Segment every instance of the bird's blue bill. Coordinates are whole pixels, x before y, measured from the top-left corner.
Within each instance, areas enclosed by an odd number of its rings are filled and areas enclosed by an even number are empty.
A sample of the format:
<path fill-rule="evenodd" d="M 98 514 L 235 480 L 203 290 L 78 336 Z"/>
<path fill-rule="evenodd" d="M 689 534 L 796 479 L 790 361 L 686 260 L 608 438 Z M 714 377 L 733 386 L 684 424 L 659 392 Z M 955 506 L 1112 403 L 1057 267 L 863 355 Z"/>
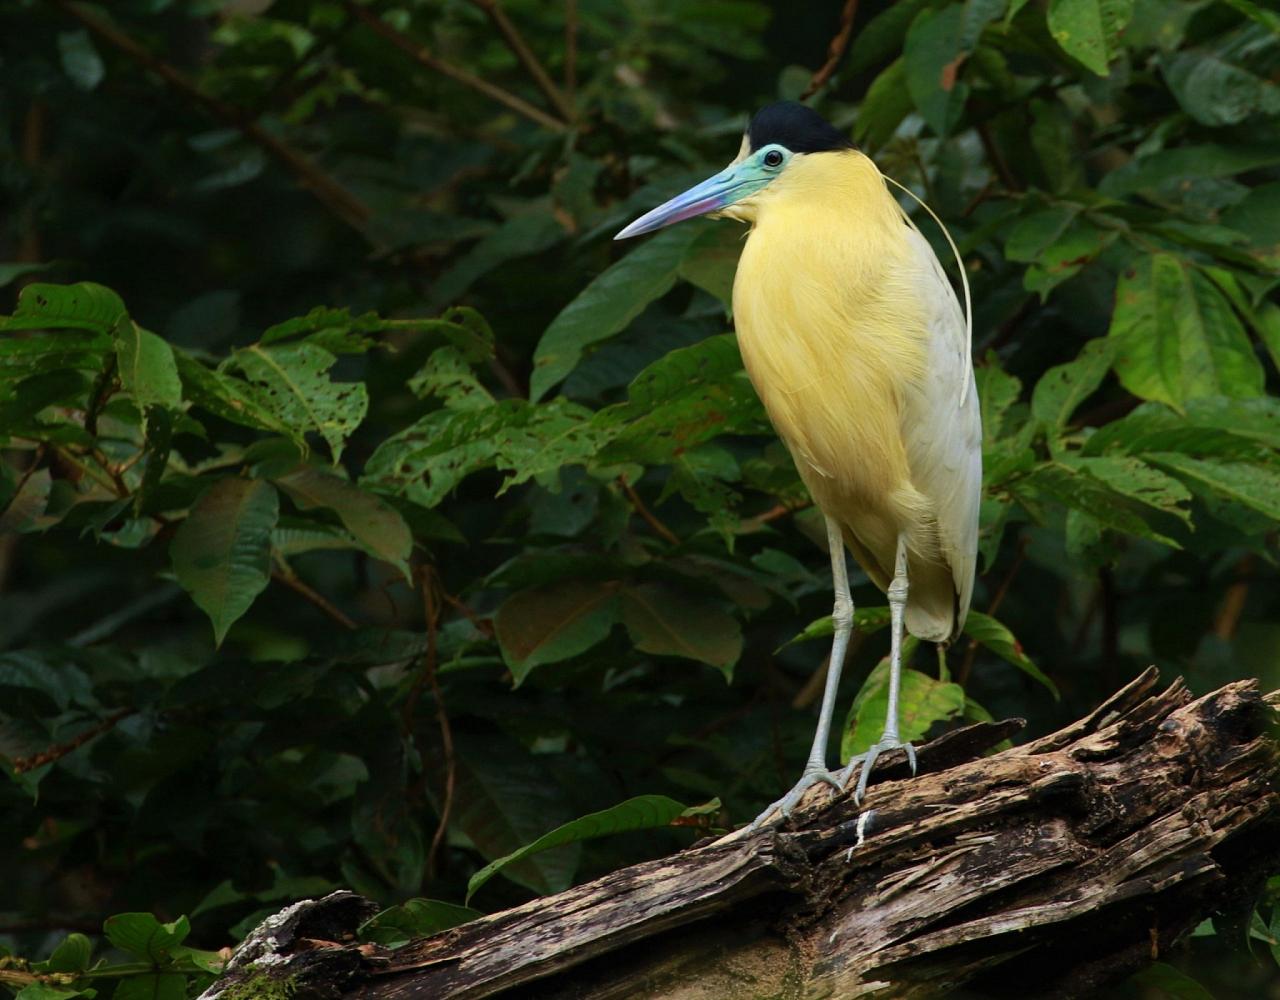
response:
<path fill-rule="evenodd" d="M 613 239 L 618 240 L 650 232 L 687 219 L 719 211 L 759 190 L 774 179 L 776 171 L 765 166 L 756 155 L 732 164 L 728 168 L 700 183 L 645 214 L 620 231 Z"/>

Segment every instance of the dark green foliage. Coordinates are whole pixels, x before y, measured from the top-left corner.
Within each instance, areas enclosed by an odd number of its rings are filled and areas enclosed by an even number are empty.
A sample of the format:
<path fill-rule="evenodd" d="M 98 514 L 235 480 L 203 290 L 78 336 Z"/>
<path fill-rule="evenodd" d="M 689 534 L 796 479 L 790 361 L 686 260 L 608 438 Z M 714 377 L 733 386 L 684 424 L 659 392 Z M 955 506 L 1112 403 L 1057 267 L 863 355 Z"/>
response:
<path fill-rule="evenodd" d="M 727 312 L 742 229 L 702 219 L 624 246 L 609 239 L 627 221 L 727 162 L 750 109 L 803 91 L 839 20 L 835 1 L 802 18 L 762 2 L 506 3 L 504 9 L 554 82 L 548 97 L 473 3 L 38 3 L 0 5 L 0 555 L 0 943 L 0 984 L 27 1000 L 80 996 L 181 997 L 205 983 L 221 949 L 285 902 L 347 885 L 387 907 L 363 931 L 384 944 L 441 929 L 492 910 L 679 847 L 707 830 L 746 820 L 795 780 L 813 724 L 831 605 L 821 524 L 744 375 Z M 1023 715 L 1039 733 L 1081 714 L 1152 660 L 1204 691 L 1238 675 L 1280 687 L 1280 398 L 1280 16 L 1250 0 L 863 0 L 848 52 L 814 105 L 940 212 L 963 251 L 974 293 L 986 479 L 976 612 L 945 666 L 917 647 L 904 689 L 905 729 L 919 739 L 967 719 Z M 856 576 L 860 639 L 846 674 L 844 756 L 877 739 L 885 695 L 882 596 Z M 1275 967 L 1234 953 L 1229 921 L 1195 939 L 1195 976 L 1261 996 Z M 1280 910 L 1273 885 L 1247 933 L 1274 950 Z M 1186 971 L 1155 966 L 1140 988 L 1192 997 Z M 489 92 L 406 56 L 387 32 L 484 82 Z M 166 62 L 167 81 L 139 65 L 130 42 Z"/>

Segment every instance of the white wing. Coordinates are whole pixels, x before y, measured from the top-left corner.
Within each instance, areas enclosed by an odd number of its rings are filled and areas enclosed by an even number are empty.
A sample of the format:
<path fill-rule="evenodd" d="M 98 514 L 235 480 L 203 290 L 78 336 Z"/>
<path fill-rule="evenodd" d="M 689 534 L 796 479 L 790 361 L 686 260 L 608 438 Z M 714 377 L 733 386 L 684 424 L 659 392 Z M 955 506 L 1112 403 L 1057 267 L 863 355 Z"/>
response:
<path fill-rule="evenodd" d="M 928 328 L 928 368 L 924 384 L 905 398 L 902 427 L 913 484 L 931 503 L 938 530 L 938 553 L 948 566 L 954 586 L 954 619 L 949 623 L 919 621 L 913 634 L 946 633 L 949 640 L 961 631 L 970 603 L 976 566 L 982 474 L 980 409 L 973 381 L 969 328 L 951 285 L 926 238 L 912 225 L 908 238 L 917 258 L 917 294 L 925 312 Z"/>

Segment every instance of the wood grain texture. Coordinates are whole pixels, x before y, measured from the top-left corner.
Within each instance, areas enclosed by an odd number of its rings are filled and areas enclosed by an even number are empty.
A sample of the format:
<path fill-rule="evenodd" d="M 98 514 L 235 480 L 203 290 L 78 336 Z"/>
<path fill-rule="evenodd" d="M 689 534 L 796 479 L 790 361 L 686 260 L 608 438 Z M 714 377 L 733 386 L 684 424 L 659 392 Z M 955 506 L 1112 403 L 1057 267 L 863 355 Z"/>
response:
<path fill-rule="evenodd" d="M 1179 680 L 1158 694 L 1156 671 L 1149 670 L 1086 718 L 1050 736 L 985 757 L 975 756 L 1006 738 L 1019 722 L 969 727 L 920 748 L 920 775 L 907 781 L 903 760 L 888 756 L 860 811 L 849 798 L 818 790 L 786 827 L 725 837 L 391 950 L 335 942 L 330 950 L 345 957 L 341 987 L 324 986 L 314 947 L 295 977 L 296 997 L 337 996 L 362 1000 L 478 1000 L 486 997 L 699 1000 L 767 998 L 984 996 L 1081 997 L 1153 960 L 1213 912 L 1247 910 L 1264 877 L 1280 870 L 1280 805 L 1274 695 L 1264 699 L 1253 682 L 1237 682 L 1194 700 Z M 275 975 L 295 971 L 287 948 L 273 958 Z M 351 954 L 359 952 L 360 972 L 350 970 Z"/>

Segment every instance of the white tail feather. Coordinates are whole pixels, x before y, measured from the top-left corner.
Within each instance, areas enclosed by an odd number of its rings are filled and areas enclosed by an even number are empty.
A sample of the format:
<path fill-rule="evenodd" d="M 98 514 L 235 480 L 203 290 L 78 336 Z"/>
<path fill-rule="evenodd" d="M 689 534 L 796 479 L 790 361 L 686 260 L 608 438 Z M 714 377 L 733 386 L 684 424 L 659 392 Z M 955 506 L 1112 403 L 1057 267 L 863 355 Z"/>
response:
<path fill-rule="evenodd" d="M 946 226 L 929 205 L 906 186 L 882 173 L 883 178 L 908 195 L 928 213 L 942 231 L 952 251 L 959 270 L 964 293 L 966 332 L 969 347 L 965 354 L 965 372 L 959 405 L 964 405 L 972 378 L 973 331 L 971 293 L 963 260 L 956 244 Z M 908 223 L 919 232 L 919 228 L 911 217 L 904 212 L 903 214 Z"/>

